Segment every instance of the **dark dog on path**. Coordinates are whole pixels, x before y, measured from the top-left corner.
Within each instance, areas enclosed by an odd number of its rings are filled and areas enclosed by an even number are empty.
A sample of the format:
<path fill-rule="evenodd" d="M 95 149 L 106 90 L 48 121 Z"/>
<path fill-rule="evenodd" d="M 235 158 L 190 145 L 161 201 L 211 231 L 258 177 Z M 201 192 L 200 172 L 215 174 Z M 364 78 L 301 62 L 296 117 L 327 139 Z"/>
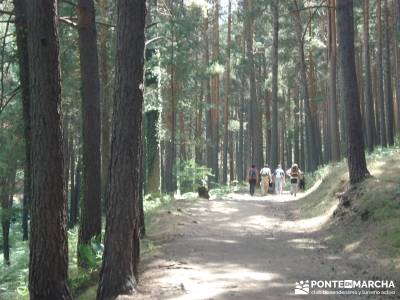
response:
<path fill-rule="evenodd" d="M 200 198 L 209 199 L 210 197 L 208 191 L 209 190 L 205 187 L 203 186 L 199 186 L 201 187 L 198 187 L 198 195 Z"/>
<path fill-rule="evenodd" d="M 299 189 L 304 191 L 305 189 L 305 179 L 303 176 L 299 181 Z"/>

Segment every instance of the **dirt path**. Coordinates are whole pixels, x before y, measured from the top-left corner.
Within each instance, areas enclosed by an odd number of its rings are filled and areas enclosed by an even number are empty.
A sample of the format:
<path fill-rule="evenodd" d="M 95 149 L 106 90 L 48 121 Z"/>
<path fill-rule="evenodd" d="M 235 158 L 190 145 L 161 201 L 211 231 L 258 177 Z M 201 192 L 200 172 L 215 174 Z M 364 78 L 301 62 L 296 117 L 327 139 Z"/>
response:
<path fill-rule="evenodd" d="M 328 219 L 329 213 L 314 219 L 301 220 L 297 218 L 298 212 L 297 200 L 305 195 L 300 195 L 297 199 L 287 194 L 280 196 L 254 197 L 244 194 L 230 194 L 222 198 L 212 200 L 186 201 L 178 201 L 173 209 L 156 220 L 156 234 L 149 237 L 155 244 L 155 253 L 144 260 L 139 293 L 134 299 L 158 299 L 197 300 L 212 299 L 216 300 L 231 299 L 311 299 L 320 299 L 321 296 L 302 296 L 294 295 L 294 286 L 296 281 L 308 279 L 340 279 L 355 279 L 359 277 L 355 270 L 339 255 L 326 247 L 318 241 L 318 230 Z M 322 296 L 325 299 L 338 299 L 338 296 Z"/>

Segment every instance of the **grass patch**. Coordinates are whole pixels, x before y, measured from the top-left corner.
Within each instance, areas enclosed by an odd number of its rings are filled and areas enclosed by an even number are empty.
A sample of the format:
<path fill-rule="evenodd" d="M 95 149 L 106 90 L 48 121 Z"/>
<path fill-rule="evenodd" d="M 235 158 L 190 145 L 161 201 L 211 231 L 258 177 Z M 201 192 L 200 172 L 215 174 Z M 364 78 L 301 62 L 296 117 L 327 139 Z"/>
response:
<path fill-rule="evenodd" d="M 213 197 L 221 197 L 229 193 L 237 192 L 242 190 L 248 186 L 248 183 L 244 182 L 235 182 L 234 184 L 230 185 L 218 185 L 209 191 L 210 196 Z"/>
<path fill-rule="evenodd" d="M 303 218 L 312 218 L 323 214 L 333 206 L 337 202 L 336 193 L 341 191 L 346 183 L 347 177 L 347 170 L 344 161 L 343 161 L 334 165 L 328 165 L 321 168 L 312 174 L 307 175 L 312 184 L 310 186 L 307 181 L 308 187 L 310 187 L 318 182 L 317 181 L 321 180 L 319 187 L 312 191 L 305 197 L 300 200 L 300 216 Z"/>
<path fill-rule="evenodd" d="M 378 263 L 382 269 L 387 270 L 391 268 L 396 272 L 396 268 L 399 268 L 398 262 L 400 258 L 400 178 L 398 174 L 400 159 L 400 150 L 398 146 L 390 148 L 377 148 L 375 152 L 367 156 L 367 164 L 372 177 L 365 180 L 350 191 L 350 205 L 346 207 L 340 205 L 336 211 L 333 223 L 329 226 L 325 240 L 331 247 L 337 247 L 349 252 L 359 253 L 366 253 L 370 259 Z M 322 183 L 320 187 L 315 193 L 304 199 L 305 202 L 310 201 L 306 206 L 317 206 L 330 201 L 332 206 L 336 200 L 330 192 L 334 186 L 343 188 L 339 192 L 345 191 L 348 176 L 346 165 L 343 165 L 342 175 L 340 175 L 340 167 L 332 172 L 337 176 L 344 176 L 345 185 L 338 181 Z M 393 260 L 392 267 L 387 261 Z M 320 197 L 319 202 L 315 200 Z"/>

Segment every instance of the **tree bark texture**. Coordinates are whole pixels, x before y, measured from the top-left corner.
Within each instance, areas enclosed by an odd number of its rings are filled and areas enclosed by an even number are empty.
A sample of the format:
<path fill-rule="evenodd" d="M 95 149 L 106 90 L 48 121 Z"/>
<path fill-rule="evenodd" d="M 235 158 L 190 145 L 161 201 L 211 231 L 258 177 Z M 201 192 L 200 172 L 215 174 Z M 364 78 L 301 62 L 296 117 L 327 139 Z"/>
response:
<path fill-rule="evenodd" d="M 229 0 L 228 5 L 228 23 L 227 44 L 227 48 L 226 57 L 227 61 L 226 66 L 227 64 L 225 75 L 225 90 L 224 113 L 224 140 L 223 145 L 224 143 L 223 162 L 223 173 L 222 180 L 225 185 L 227 183 L 228 171 L 228 152 L 232 146 L 229 143 L 229 133 L 228 128 L 230 112 L 229 102 L 230 94 L 230 71 L 231 73 L 230 66 L 230 58 L 231 36 L 231 0 Z M 232 176 L 233 172 L 230 172 L 230 181 L 234 180 Z"/>
<path fill-rule="evenodd" d="M 364 94 L 365 114 L 366 132 L 368 151 L 372 152 L 374 148 L 375 124 L 374 109 L 373 96 L 372 91 L 371 72 L 370 57 L 369 34 L 369 0 L 364 1 L 363 23 L 364 27 L 363 32 L 363 47 L 364 69 Z"/>
<path fill-rule="evenodd" d="M 79 0 L 77 8 L 78 12 L 78 22 L 79 44 L 81 76 L 82 85 L 83 129 L 83 200 L 81 205 L 81 209 L 78 246 L 88 244 L 93 237 L 101 236 L 101 167 L 100 144 L 101 127 L 100 118 L 100 91 L 96 29 L 94 4 L 93 0 Z M 78 260 L 80 265 L 84 266 L 85 262 L 81 260 L 78 251 Z"/>
<path fill-rule="evenodd" d="M 336 62 L 337 64 L 336 55 L 336 14 L 335 10 L 336 0 L 329 0 L 329 6 L 334 7 L 328 10 L 328 16 L 329 20 L 328 25 L 328 35 L 329 45 L 328 49 L 329 55 L 329 110 L 329 137 L 331 159 L 336 162 L 340 160 L 340 147 L 339 134 L 338 121 L 336 87 Z"/>
<path fill-rule="evenodd" d="M 279 162 L 279 155 L 278 148 L 279 150 L 278 129 L 278 52 L 279 42 L 278 38 L 279 32 L 279 14 L 278 1 L 275 1 L 271 4 L 273 12 L 273 36 L 272 59 L 272 102 L 271 123 L 271 140 L 269 141 L 270 145 L 270 162 L 272 168 L 276 168 Z"/>
<path fill-rule="evenodd" d="M 110 131 L 111 125 L 112 97 L 111 93 L 112 87 L 109 69 L 108 43 L 110 39 L 110 28 L 106 25 L 101 25 L 99 32 L 99 72 L 101 85 L 100 87 L 101 109 L 101 181 L 102 195 L 104 204 L 106 207 L 107 202 L 105 198 L 107 189 L 110 155 Z M 107 20 L 108 8 L 108 4 L 109 0 L 98 0 L 100 10 L 100 14 L 103 20 Z"/>
<path fill-rule="evenodd" d="M 394 17 L 395 22 L 394 26 L 396 30 L 395 39 L 395 47 L 396 69 L 396 81 L 397 83 L 395 89 L 396 87 L 397 114 L 397 133 L 399 136 L 400 132 L 400 1 L 396 0 L 395 1 L 395 19 Z"/>
<path fill-rule="evenodd" d="M 3 250 L 4 261 L 6 265 L 10 265 L 10 246 L 9 235 L 11 223 L 12 215 L 13 198 L 15 189 L 16 171 L 17 171 L 15 162 L 11 167 L 7 168 L 6 172 L 4 177 L 0 179 L 0 191 L 1 213 L 1 222 L 3 237 L 3 247 L 2 252 Z"/>
<path fill-rule="evenodd" d="M 219 74 L 217 73 L 211 75 L 211 114 L 210 118 L 211 126 L 211 133 L 210 131 L 211 143 L 210 147 L 211 149 L 210 166 L 212 170 L 213 175 L 210 182 L 218 183 L 219 179 L 219 161 L 218 157 L 220 145 L 219 144 L 219 121 L 220 115 L 219 111 L 220 99 L 220 91 Z M 212 28 L 212 63 L 218 63 L 220 58 L 219 39 L 219 0 L 213 0 L 213 5 L 214 7 L 213 11 Z"/>
<path fill-rule="evenodd" d="M 384 51 L 383 55 L 384 61 L 384 82 L 385 106 L 386 124 L 387 142 L 390 147 L 394 144 L 394 113 L 392 80 L 391 59 L 391 52 L 390 48 L 391 44 L 390 37 L 390 30 L 389 15 L 388 0 L 384 0 Z"/>
<path fill-rule="evenodd" d="M 338 29 L 339 45 L 340 49 L 339 53 L 341 68 L 342 84 L 343 96 L 346 107 L 346 114 L 347 124 L 346 128 L 348 135 L 348 166 L 350 179 L 350 183 L 354 184 L 359 182 L 369 175 L 367 168 L 365 157 L 362 124 L 357 81 L 356 75 L 354 43 L 354 34 L 353 1 L 345 0 L 337 0 L 337 13 Z"/>
<path fill-rule="evenodd" d="M 385 110 L 384 84 L 383 79 L 383 61 L 382 63 L 383 56 L 382 25 L 382 17 L 381 0 L 377 0 L 377 32 L 378 36 L 377 55 L 376 63 L 377 65 L 377 80 L 378 86 L 377 93 L 379 104 L 379 113 L 380 119 L 379 117 L 380 129 L 380 142 L 382 146 L 386 147 L 387 145 L 386 123 Z"/>
<path fill-rule="evenodd" d="M 316 171 L 317 167 L 318 154 L 316 150 L 316 142 L 314 130 L 314 124 L 312 112 L 310 102 L 309 89 L 307 79 L 307 70 L 304 51 L 303 28 L 301 21 L 300 14 L 298 7 L 297 0 L 294 0 L 294 3 L 297 10 L 294 13 L 295 22 L 294 23 L 297 39 L 297 45 L 299 54 L 300 76 L 303 102 L 305 118 L 306 144 L 306 160 L 307 164 L 305 169 L 310 172 Z"/>
<path fill-rule="evenodd" d="M 67 283 L 68 279 L 68 253 L 66 208 L 67 204 L 64 187 L 63 159 L 62 144 L 61 93 L 59 50 L 57 1 L 51 0 L 30 0 L 28 4 L 28 42 L 30 87 L 32 128 L 31 154 L 32 162 L 32 197 L 30 239 L 29 285 L 30 299 L 37 300 L 72 299 Z"/>
<path fill-rule="evenodd" d="M 23 199 L 22 222 L 23 240 L 28 240 L 28 223 L 29 207 L 31 200 L 31 141 L 31 114 L 30 112 L 31 108 L 29 89 L 29 62 L 28 55 L 27 32 L 28 27 L 27 26 L 26 0 L 15 0 L 13 1 L 15 16 L 15 24 L 17 39 L 17 52 L 19 68 L 19 77 L 21 86 L 22 94 L 23 119 L 24 125 L 25 151 L 24 178 L 24 192 Z"/>
<path fill-rule="evenodd" d="M 141 190 L 140 178 L 142 154 L 142 128 L 143 92 L 143 78 L 146 4 L 144 0 L 117 0 L 117 42 L 116 65 L 116 81 L 115 85 L 112 127 L 110 177 L 110 184 L 107 198 L 109 202 L 107 213 L 107 221 L 105 237 L 105 247 L 97 299 L 113 299 L 119 295 L 128 295 L 134 293 L 137 279 L 137 271 L 139 255 L 139 201 Z"/>

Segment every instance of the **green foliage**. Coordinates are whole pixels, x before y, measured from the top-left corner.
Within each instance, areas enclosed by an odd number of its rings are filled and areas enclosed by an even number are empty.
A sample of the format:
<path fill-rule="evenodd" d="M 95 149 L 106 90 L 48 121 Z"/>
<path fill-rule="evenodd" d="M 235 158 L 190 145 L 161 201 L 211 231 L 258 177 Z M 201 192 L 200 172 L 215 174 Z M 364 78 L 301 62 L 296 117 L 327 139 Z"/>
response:
<path fill-rule="evenodd" d="M 322 179 L 326 177 L 332 169 L 332 165 L 324 165 L 326 166 L 322 166 L 315 171 L 311 173 L 306 173 L 304 174 L 305 178 L 306 186 L 307 189 L 313 186 L 317 181 Z"/>
<path fill-rule="evenodd" d="M 78 242 L 78 225 L 68 231 L 69 253 L 69 286 L 73 295 L 77 295 L 86 287 L 98 280 L 95 276 L 101 265 L 102 255 L 104 250 L 104 246 L 101 242 L 101 237 L 93 237 L 88 245 L 80 245 L 77 248 Z M 78 265 L 78 250 L 80 254 L 80 258 L 84 260 L 87 265 L 87 268 L 80 268 Z"/>
<path fill-rule="evenodd" d="M 381 221 L 389 219 L 387 218 L 397 217 L 400 213 L 400 202 L 394 199 L 392 191 L 373 190 L 375 191 L 370 191 L 363 196 L 362 201 L 362 206 L 363 210 L 368 212 L 373 221 Z"/>
<path fill-rule="evenodd" d="M 90 242 L 89 244 L 85 244 L 81 245 L 78 246 L 79 255 L 82 260 L 89 269 L 93 269 L 99 267 L 101 263 L 102 256 L 103 250 L 103 244 L 101 244 L 100 239 L 100 238 L 93 237 Z"/>
<path fill-rule="evenodd" d="M 210 196 L 220 197 L 224 196 L 229 193 L 236 192 L 241 190 L 245 187 L 247 187 L 247 184 L 245 183 L 234 183 L 236 184 L 228 185 L 216 185 L 215 188 L 211 189 L 209 192 Z"/>
<path fill-rule="evenodd" d="M 163 207 L 167 205 L 172 201 L 172 197 L 171 196 L 167 194 L 157 193 L 153 193 L 145 195 L 143 204 L 145 212 L 145 216 L 146 216 L 153 213 Z"/>
<path fill-rule="evenodd" d="M 0 299 L 9 300 L 21 300 L 29 298 L 28 287 L 28 265 L 29 255 L 28 242 L 23 242 L 21 234 L 16 226 L 18 224 L 13 224 L 11 230 L 10 242 L 11 248 L 11 265 L 7 266 L 3 260 L 3 255 L 0 256 Z"/>
<path fill-rule="evenodd" d="M 215 75 L 218 74 L 223 74 L 225 70 L 224 66 L 218 62 L 213 62 L 209 68 L 208 72 L 211 74 Z"/>
<path fill-rule="evenodd" d="M 184 192 L 192 191 L 192 192 L 196 191 L 199 186 L 205 186 L 207 181 L 207 177 L 212 175 L 211 170 L 205 166 L 199 165 L 193 160 L 180 161 L 177 165 L 177 170 L 178 182 L 180 186 L 181 191 Z"/>
<path fill-rule="evenodd" d="M 87 272 L 83 270 L 73 278 L 71 278 L 68 282 L 69 287 L 72 293 L 72 294 L 76 294 L 77 290 L 78 292 L 82 286 L 86 285 L 89 280 L 90 282 L 90 274 Z"/>

